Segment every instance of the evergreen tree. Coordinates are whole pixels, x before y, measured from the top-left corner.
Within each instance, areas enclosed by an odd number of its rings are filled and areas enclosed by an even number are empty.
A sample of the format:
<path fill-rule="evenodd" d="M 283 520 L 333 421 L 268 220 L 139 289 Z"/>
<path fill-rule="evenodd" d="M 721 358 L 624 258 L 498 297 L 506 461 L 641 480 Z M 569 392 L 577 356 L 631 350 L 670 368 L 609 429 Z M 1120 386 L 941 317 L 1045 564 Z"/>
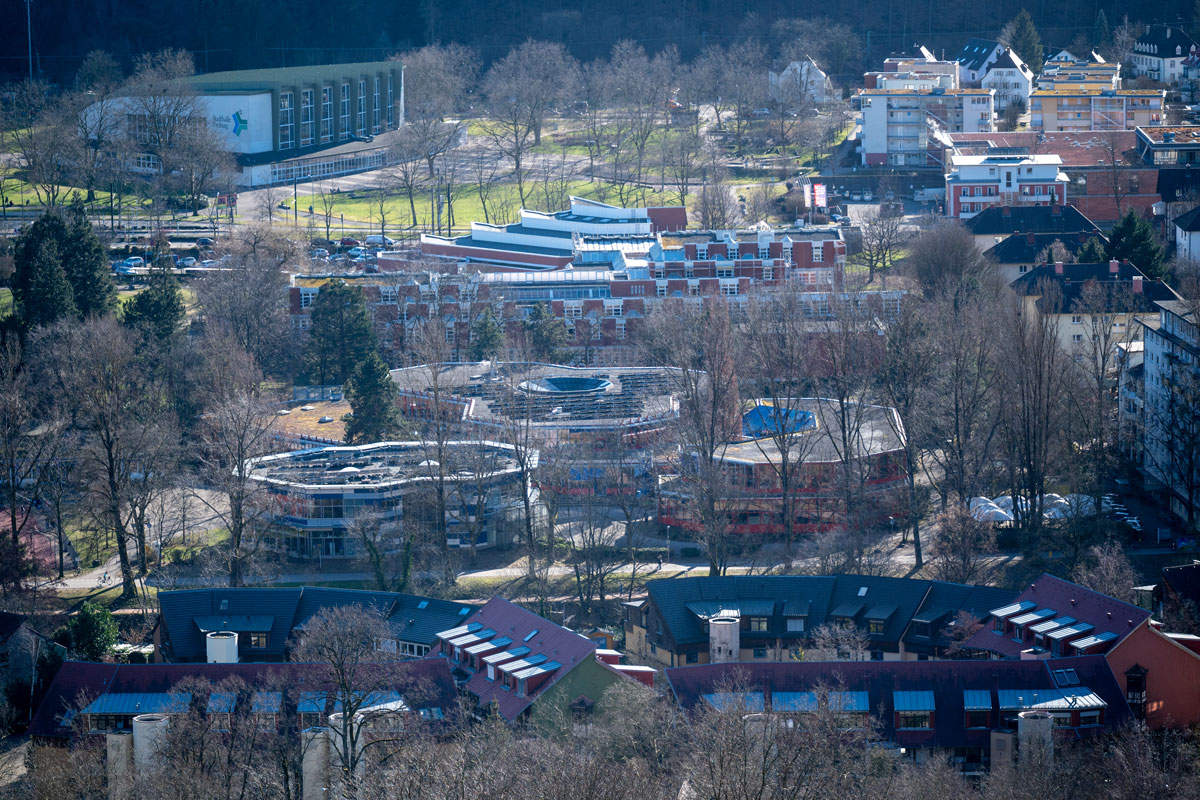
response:
<path fill-rule="evenodd" d="M 1015 18 L 1006 25 L 1001 37 L 1004 43 L 1014 51 L 1029 67 L 1035 75 L 1040 72 L 1044 62 L 1042 43 L 1031 16 L 1027 10 L 1022 9 Z"/>
<path fill-rule="evenodd" d="M 23 329 L 27 330 L 52 323 L 63 317 L 72 317 L 76 314 L 72 288 L 64 272 L 55 239 L 39 237 L 23 244 L 19 249 L 12 289 L 15 313 Z"/>
<path fill-rule="evenodd" d="M 1111 29 L 1105 12 L 1102 8 L 1098 11 L 1094 26 L 1093 39 L 1094 48 L 1105 48 L 1111 41 Z M 1074 54 L 1081 58 L 1085 58 L 1084 54 Z"/>
<path fill-rule="evenodd" d="M 55 633 L 54 640 L 68 649 L 83 660 L 90 661 L 101 661 L 118 641 L 118 629 L 112 614 L 108 609 L 88 601 L 83 604 L 79 612 L 70 618 L 67 624 Z"/>
<path fill-rule="evenodd" d="M 558 363 L 563 359 L 562 348 L 568 339 L 564 321 L 555 317 L 548 303 L 540 302 L 533 307 L 525 321 L 524 325 L 527 341 L 531 355 L 537 361 L 549 363 Z"/>
<path fill-rule="evenodd" d="M 482 361 L 493 360 L 502 352 L 504 333 L 503 327 L 489 307 L 472 324 L 469 352 L 472 361 Z"/>
<path fill-rule="evenodd" d="M 310 319 L 310 335 L 305 350 L 305 367 L 307 378 L 317 385 L 344 385 L 362 362 L 378 349 L 371 316 L 361 291 L 337 278 L 322 286 L 313 304 Z"/>
<path fill-rule="evenodd" d="M 1105 252 L 1108 259 L 1127 260 L 1151 278 L 1161 278 L 1164 271 L 1164 257 L 1163 248 L 1156 242 L 1150 223 L 1130 209 L 1117 223 L 1112 230 Z"/>
<path fill-rule="evenodd" d="M 87 217 L 81 201 L 77 198 L 66 215 L 64 230 L 64 239 L 60 246 L 63 267 L 73 288 L 75 305 L 80 317 L 102 316 L 113 311 L 116 303 L 116 290 L 106 258 L 104 249 Z"/>
<path fill-rule="evenodd" d="M 387 366 L 377 353 L 372 351 L 358 365 L 351 377 L 345 384 L 345 393 L 351 407 L 352 415 L 346 424 L 345 439 L 349 444 L 363 444 L 393 439 L 399 434 L 402 428 L 396 403 L 397 389 L 391 377 Z"/>
<path fill-rule="evenodd" d="M 185 310 L 177 280 L 167 267 L 157 266 L 151 269 L 148 286 L 125 305 L 121 319 L 127 326 L 144 331 L 161 342 L 170 338 L 179 328 L 184 318 Z"/>
<path fill-rule="evenodd" d="M 1077 252 L 1076 261 L 1079 263 L 1102 263 L 1107 261 L 1108 257 L 1104 250 L 1104 246 L 1098 237 L 1090 237 Z"/>

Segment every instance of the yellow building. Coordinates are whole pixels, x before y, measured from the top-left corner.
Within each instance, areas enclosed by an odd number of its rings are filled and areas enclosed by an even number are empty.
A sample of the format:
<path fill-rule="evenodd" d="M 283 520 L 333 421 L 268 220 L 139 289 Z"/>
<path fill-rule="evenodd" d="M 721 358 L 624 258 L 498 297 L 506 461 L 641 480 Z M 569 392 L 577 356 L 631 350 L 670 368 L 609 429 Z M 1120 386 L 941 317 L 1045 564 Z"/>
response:
<path fill-rule="evenodd" d="M 1165 92 L 1161 90 L 1116 90 L 1038 89 L 1030 96 L 1031 128 L 1048 132 L 1065 131 L 1114 130 L 1131 130 L 1140 126 L 1154 126 L 1162 124 L 1164 118 Z"/>

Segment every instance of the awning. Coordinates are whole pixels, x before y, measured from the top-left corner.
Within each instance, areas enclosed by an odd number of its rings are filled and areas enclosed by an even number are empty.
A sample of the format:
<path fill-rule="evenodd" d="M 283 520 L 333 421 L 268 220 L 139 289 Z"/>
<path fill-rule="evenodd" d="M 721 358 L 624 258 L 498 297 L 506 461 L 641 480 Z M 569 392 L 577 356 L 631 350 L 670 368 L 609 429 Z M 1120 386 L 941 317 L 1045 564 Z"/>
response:
<path fill-rule="evenodd" d="M 530 648 L 526 646 L 521 646 L 511 650 L 503 651 L 486 656 L 482 659 L 483 663 L 490 665 L 494 665 L 524 656 L 531 652 Z"/>
<path fill-rule="evenodd" d="M 470 646 L 487 640 L 495 636 L 496 631 L 489 629 L 468 633 L 462 636 L 447 640 L 449 645 L 456 648 Z"/>
<path fill-rule="evenodd" d="M 1089 636 L 1069 643 L 1071 647 L 1073 647 L 1082 652 L 1096 646 L 1106 644 L 1111 642 L 1118 638 L 1116 633 L 1110 632 L 1102 632 L 1102 633 Z"/>
<path fill-rule="evenodd" d="M 209 695 L 209 699 L 206 708 L 206 713 L 232 713 L 236 705 L 237 694 L 234 692 L 213 692 Z"/>
<path fill-rule="evenodd" d="M 760 692 L 719 692 L 702 694 L 701 697 L 711 706 L 718 711 L 733 710 L 740 710 L 756 712 L 762 712 L 765 707 L 764 694 Z"/>
<path fill-rule="evenodd" d="M 474 655 L 492 649 L 505 647 L 512 643 L 511 639 L 507 637 L 478 643 L 465 648 L 464 652 L 470 655 Z"/>
<path fill-rule="evenodd" d="M 895 712 L 932 712 L 936 710 L 935 706 L 934 695 L 932 691 L 894 691 L 893 695 Z"/>
<path fill-rule="evenodd" d="M 222 631 L 243 632 L 268 632 L 272 629 L 275 617 L 263 615 L 204 615 L 193 618 L 198 629 L 203 633 Z"/>
<path fill-rule="evenodd" d="M 772 709 L 777 712 L 812 712 L 818 710 L 818 702 L 816 693 L 811 691 L 804 691 L 800 692 L 772 692 Z"/>
<path fill-rule="evenodd" d="M 187 711 L 191 701 L 191 694 L 187 693 L 106 693 L 101 695 L 84 708 L 81 713 L 92 714 L 134 715 L 150 713 L 182 713 Z"/>
<path fill-rule="evenodd" d="M 257 691 L 253 693 L 251 700 L 251 713 L 279 713 L 282 705 L 282 693 L 277 691 L 269 692 Z"/>
<path fill-rule="evenodd" d="M 325 709 L 327 696 L 325 692 L 311 691 L 300 692 L 297 708 L 298 713 L 324 713 Z"/>
<path fill-rule="evenodd" d="M 1022 601 L 990 611 L 990 615 L 1001 619 L 1005 619 L 1028 611 L 1036 607 L 1037 604 L 1031 601 Z"/>
<path fill-rule="evenodd" d="M 518 671 L 513 674 L 514 679 L 522 680 L 534 677 L 543 674 L 556 672 L 562 666 L 561 663 L 554 661 L 549 661 Z"/>
<path fill-rule="evenodd" d="M 1090 633 L 1094 630 L 1094 626 L 1087 623 L 1080 622 L 1073 625 L 1057 629 L 1047 634 L 1047 638 L 1058 640 L 1062 640 Z"/>
<path fill-rule="evenodd" d="M 897 605 L 885 604 L 871 607 L 865 614 L 865 619 L 879 621 L 889 619 L 897 610 Z"/>
<path fill-rule="evenodd" d="M 1056 612 L 1050 609 L 1037 609 L 1037 610 L 1024 614 L 1018 616 L 1011 619 L 1012 624 L 1017 625 L 1028 625 L 1054 616 Z"/>
<path fill-rule="evenodd" d="M 1043 634 L 1061 627 L 1074 624 L 1077 620 L 1071 617 L 1062 617 L 1064 618 L 1053 619 L 1030 626 L 1029 631 L 1038 634 Z"/>
<path fill-rule="evenodd" d="M 454 639 L 481 629 L 483 627 L 482 623 L 474 622 L 437 633 L 436 638 L 444 640 L 449 640 Z"/>
<path fill-rule="evenodd" d="M 991 692 L 988 690 L 964 690 L 964 711 L 990 711 L 992 708 L 992 703 Z"/>
<path fill-rule="evenodd" d="M 829 691 L 828 698 L 830 709 L 837 712 L 865 713 L 869 711 L 870 705 L 868 691 Z"/>
<path fill-rule="evenodd" d="M 512 673 L 523 670 L 529 667 L 537 665 L 547 661 L 547 657 L 542 654 L 537 654 L 500 665 L 499 668 L 502 672 L 508 673 Z"/>
<path fill-rule="evenodd" d="M 1108 707 L 1105 701 L 1085 686 L 1059 689 L 997 690 L 997 696 L 1001 710 L 1048 710 L 1095 709 Z"/>

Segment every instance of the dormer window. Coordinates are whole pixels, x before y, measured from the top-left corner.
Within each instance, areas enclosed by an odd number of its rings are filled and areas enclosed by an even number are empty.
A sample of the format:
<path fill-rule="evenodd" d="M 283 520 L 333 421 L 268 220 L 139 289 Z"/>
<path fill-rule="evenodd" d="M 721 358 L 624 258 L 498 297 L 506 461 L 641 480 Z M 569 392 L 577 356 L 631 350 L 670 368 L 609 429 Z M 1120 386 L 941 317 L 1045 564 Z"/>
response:
<path fill-rule="evenodd" d="M 768 617 L 749 617 L 749 630 L 753 632 L 766 632 L 768 629 Z"/>

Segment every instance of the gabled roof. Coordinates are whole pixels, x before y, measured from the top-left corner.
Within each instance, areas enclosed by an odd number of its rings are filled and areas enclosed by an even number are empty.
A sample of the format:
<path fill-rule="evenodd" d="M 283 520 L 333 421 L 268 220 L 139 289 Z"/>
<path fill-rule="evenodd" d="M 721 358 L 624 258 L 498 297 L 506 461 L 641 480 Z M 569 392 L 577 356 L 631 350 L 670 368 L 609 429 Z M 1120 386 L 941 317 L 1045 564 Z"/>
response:
<path fill-rule="evenodd" d="M 1005 48 L 1000 53 L 997 58 L 988 68 L 989 73 L 994 70 L 999 69 L 1010 69 L 1018 71 L 1029 80 L 1033 78 L 1032 72 L 1026 64 L 1022 61 L 1018 55 L 1009 48 Z"/>
<path fill-rule="evenodd" d="M 965 43 L 956 60 L 965 68 L 971 71 L 978 71 L 986 65 L 989 57 L 1000 45 L 998 41 L 978 38 L 970 38 Z"/>
<path fill-rule="evenodd" d="M 520 653 L 520 662 L 508 660 L 503 669 L 525 670 L 524 678 L 528 679 L 544 672 L 550 673 L 546 680 L 524 696 L 504 687 L 501 680 L 488 681 L 486 668 L 478 671 L 467 681 L 466 688 L 477 700 L 479 707 L 484 708 L 494 703 L 498 714 L 507 721 L 514 721 L 539 697 L 571 671 L 586 660 L 593 660 L 598 646 L 594 641 L 549 621 L 503 598 L 495 597 L 468 618 L 468 624 L 475 624 L 511 641 L 507 649 L 484 658 L 490 663 L 497 663 L 503 653 Z M 541 671 L 530 669 L 545 664 Z M 551 664 L 558 666 L 551 671 Z"/>
<path fill-rule="evenodd" d="M 885 739 L 921 747 L 987 746 L 991 728 L 998 727 L 1001 707 L 1041 707 L 1047 703 L 1069 705 L 1068 694 L 1080 708 L 1105 708 L 1105 725 L 1071 730 L 1082 738 L 1124 723 L 1132 719 L 1122 690 L 1102 656 L 1088 656 L 1031 661 L 945 661 L 725 663 L 667 669 L 666 678 L 676 700 L 688 712 L 718 702 L 726 707 L 751 708 L 769 699 L 773 710 L 800 712 L 811 710 L 824 690 L 866 694 L 866 702 L 856 701 L 854 709 L 876 713 Z M 894 711 L 927 711 L 931 705 L 936 715 L 933 729 L 907 732 L 895 728 Z M 976 729 L 966 728 L 966 709 L 992 711 L 989 727 Z M 1053 677 L 1054 670 L 1073 669 L 1079 685 L 1062 689 Z"/>
<path fill-rule="evenodd" d="M 1200 205 L 1175 218 L 1174 224 L 1182 230 L 1186 232 L 1195 232 L 1200 231 Z"/>
<path fill-rule="evenodd" d="M 883 622 L 883 631 L 870 637 L 874 643 L 899 643 L 913 619 L 927 613 L 935 624 L 932 641 L 923 637 L 920 642 L 928 646 L 946 646 L 949 624 L 960 610 L 967 610 L 981 618 L 998 602 L 1011 600 L 1016 594 L 1007 590 L 914 579 L 871 576 L 837 575 L 833 576 L 733 576 L 654 580 L 647 583 L 648 593 L 672 641 L 677 645 L 701 644 L 709 641 L 703 620 L 722 610 L 738 610 L 742 616 L 768 617 L 767 636 L 798 639 L 807 635 L 815 628 L 837 618 L 852 618 L 864 626 L 869 621 Z M 789 630 L 788 617 L 804 617 L 804 631 Z"/>
<path fill-rule="evenodd" d="M 1197 43 L 1183 30 L 1177 25 L 1149 25 L 1136 40 L 1136 44 L 1148 46 L 1149 50 L 1140 48 L 1136 51 L 1140 54 L 1158 58 L 1175 58 L 1188 56 L 1190 48 Z"/>
<path fill-rule="evenodd" d="M 1061 294 L 1061 313 L 1070 313 L 1080 308 L 1088 284 L 1097 284 L 1115 289 L 1104 293 L 1106 311 L 1120 313 L 1151 313 L 1156 310 L 1154 302 L 1179 299 L 1174 290 L 1162 281 L 1151 279 L 1126 260 L 1118 263 L 1115 276 L 1111 271 L 1110 262 L 1096 263 L 1064 263 L 1062 275 L 1058 275 L 1056 265 L 1044 264 L 1030 270 L 1011 283 L 1011 288 L 1020 296 L 1042 296 L 1047 283 L 1057 286 Z M 1140 291 L 1135 291 L 1135 286 L 1140 280 Z"/>
<path fill-rule="evenodd" d="M 0 611 L 0 643 L 3 643 L 17 631 L 26 620 L 27 616 Z"/>
<path fill-rule="evenodd" d="M 1099 233 L 1084 231 L 1070 233 L 1014 233 L 984 252 L 999 264 L 1024 264 L 1031 265 L 1037 262 L 1038 255 L 1056 241 L 1061 242 L 1066 251 L 1073 256 L 1082 248 L 1088 239 L 1098 238 L 1102 244 L 1108 243 L 1106 237 Z"/>
<path fill-rule="evenodd" d="M 69 718 L 81 698 L 88 702 L 93 713 L 132 715 L 152 710 L 169 712 L 186 710 L 177 706 L 181 698 L 174 688 L 185 679 L 205 679 L 214 684 L 230 677 L 239 677 L 252 688 L 261 687 L 270 691 L 253 691 L 248 699 L 252 711 L 270 711 L 284 703 L 297 705 L 301 711 L 323 710 L 329 690 L 327 665 L 308 663 L 267 664 L 173 664 L 123 665 L 67 661 L 60 667 L 30 725 L 29 734 L 39 737 L 65 738 L 71 735 Z M 396 690 L 403 694 L 406 687 L 418 687 L 413 696 L 419 695 L 421 709 L 450 709 L 457 700 L 457 691 L 445 658 L 435 657 L 394 663 Z M 222 692 L 205 705 L 208 711 L 229 711 L 236 700 Z M 287 698 L 278 695 L 280 682 L 287 684 Z"/>
<path fill-rule="evenodd" d="M 265 660 L 282 660 L 291 634 L 323 609 L 351 605 L 374 608 L 386 617 L 398 640 L 431 646 L 436 640 L 436 632 L 451 627 L 465 619 L 473 607 L 448 601 L 406 594 L 318 587 L 281 588 L 249 587 L 201 589 L 161 592 L 159 596 L 162 622 L 166 633 L 167 657 L 178 662 L 205 659 L 205 631 L 228 630 L 250 632 L 269 631 L 267 647 L 261 651 Z"/>
<path fill-rule="evenodd" d="M 1032 608 L 1048 608 L 1056 610 L 1056 616 L 1038 625 L 1046 627 L 1046 636 L 1060 639 L 1065 649 L 1076 641 L 1109 632 L 1117 635 L 1109 648 L 1114 647 L 1130 633 L 1149 619 L 1150 612 L 1133 605 L 1085 588 L 1044 572 L 1018 596 L 1018 601 L 1033 604 Z M 1019 658 L 1022 651 L 1032 646 L 1027 642 L 1016 642 L 1009 633 L 999 634 L 994 632 L 991 625 L 985 625 L 964 645 L 969 649 L 986 651 L 1007 658 Z M 1066 617 L 1072 618 L 1069 625 L 1050 626 L 1049 622 Z"/>
<path fill-rule="evenodd" d="M 964 222 L 973 235 L 1010 235 L 1016 233 L 1067 233 L 1088 232 L 1101 233 L 1100 229 L 1072 205 L 1051 205 L 1047 206 L 992 206 Z"/>

